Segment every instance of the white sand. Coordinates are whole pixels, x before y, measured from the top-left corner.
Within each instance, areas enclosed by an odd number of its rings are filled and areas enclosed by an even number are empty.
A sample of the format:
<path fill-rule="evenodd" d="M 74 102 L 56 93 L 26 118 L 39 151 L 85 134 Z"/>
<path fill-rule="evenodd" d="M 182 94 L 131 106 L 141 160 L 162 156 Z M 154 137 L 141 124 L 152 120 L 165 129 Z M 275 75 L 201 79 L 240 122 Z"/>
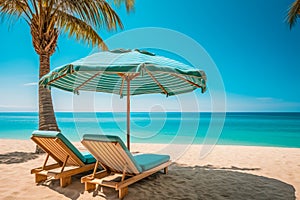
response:
<path fill-rule="evenodd" d="M 295 195 L 300 200 L 300 149 L 286 148 L 260 147 L 234 146 L 216 146 L 210 154 L 203 159 L 200 159 L 199 153 L 202 146 L 198 145 L 192 145 L 180 159 L 176 160 L 176 164 L 172 165 L 167 175 L 160 173 L 155 174 L 150 177 L 130 186 L 129 193 L 124 199 L 219 199 L 295 199 Z M 60 188 L 58 180 L 47 181 L 42 184 L 36 185 L 34 182 L 34 176 L 29 173 L 32 168 L 41 166 L 46 155 L 38 156 L 31 153 L 35 150 L 35 145 L 32 141 L 26 140 L 7 140 L 1 139 L 0 144 L 0 199 L 113 199 L 117 199 L 117 192 L 112 189 L 105 188 L 103 189 L 99 188 L 96 192 L 84 192 L 84 186 L 80 182 L 80 176 L 72 177 L 72 184 L 65 188 Z M 141 152 L 157 152 L 165 146 L 157 144 L 132 144 L 132 151 Z M 178 147 L 173 146 L 172 150 L 174 153 L 183 151 Z M 77 143 L 78 148 L 84 149 L 81 144 Z"/>

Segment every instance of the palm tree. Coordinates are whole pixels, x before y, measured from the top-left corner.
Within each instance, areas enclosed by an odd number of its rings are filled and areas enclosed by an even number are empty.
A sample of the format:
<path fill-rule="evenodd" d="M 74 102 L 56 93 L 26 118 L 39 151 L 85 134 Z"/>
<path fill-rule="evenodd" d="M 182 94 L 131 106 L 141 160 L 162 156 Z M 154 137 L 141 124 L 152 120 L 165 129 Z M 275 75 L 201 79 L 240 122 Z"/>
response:
<path fill-rule="evenodd" d="M 61 33 L 65 33 L 70 37 L 74 36 L 78 40 L 82 40 L 90 45 L 99 47 L 106 51 L 107 48 L 102 39 L 97 33 L 94 28 L 100 28 L 105 27 L 109 30 L 116 30 L 118 25 L 121 29 L 123 26 L 119 17 L 109 4 L 104 0 L 0 0 L 0 13 L 4 19 L 12 19 L 17 20 L 23 18 L 30 27 L 33 45 L 36 52 L 39 56 L 39 79 L 50 71 L 50 56 L 56 51 L 58 37 Z M 54 113 L 51 95 L 51 91 L 39 86 L 39 130 L 59 130 Z M 127 11 L 133 10 L 134 0 L 114 0 L 113 3 L 118 6 L 124 3 L 126 6 Z"/>
<path fill-rule="evenodd" d="M 289 23 L 291 29 L 295 24 L 296 24 L 298 16 L 299 18 L 300 16 L 300 0 L 297 0 L 290 6 L 287 18 L 288 23 Z"/>

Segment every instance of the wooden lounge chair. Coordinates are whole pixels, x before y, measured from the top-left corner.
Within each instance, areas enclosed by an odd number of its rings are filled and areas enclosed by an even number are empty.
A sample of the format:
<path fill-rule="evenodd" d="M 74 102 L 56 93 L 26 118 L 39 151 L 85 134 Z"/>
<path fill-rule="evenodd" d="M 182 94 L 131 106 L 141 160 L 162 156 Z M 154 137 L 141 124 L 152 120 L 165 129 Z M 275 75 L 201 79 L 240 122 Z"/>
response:
<path fill-rule="evenodd" d="M 170 156 L 166 155 L 150 154 L 146 154 L 132 155 L 128 150 L 120 138 L 116 136 L 100 135 L 89 135 L 91 134 L 83 136 L 82 144 L 86 147 L 97 160 L 94 170 L 93 174 L 86 176 L 81 178 L 81 182 L 85 184 L 85 190 L 94 190 L 97 184 L 103 186 L 114 188 L 119 192 L 119 198 L 123 198 L 128 192 L 128 186 L 146 177 L 159 171 L 160 170 L 164 169 L 164 173 L 167 173 L 168 167 L 171 163 Z M 99 163 L 104 170 L 97 172 L 96 173 Z M 116 179 L 121 179 L 117 181 Z"/>
<path fill-rule="evenodd" d="M 77 150 L 77 148 L 72 145 L 72 143 L 59 132 L 53 131 L 34 131 L 32 135 L 31 139 L 43 149 L 47 154 L 46 158 L 42 167 L 36 168 L 31 170 L 31 174 L 35 174 L 35 182 L 38 183 L 45 180 L 49 177 L 56 179 L 60 179 L 60 186 L 64 187 L 71 184 L 71 176 L 77 174 L 87 171 L 91 170 L 94 168 L 96 160 L 91 154 L 83 154 Z M 50 155 L 57 163 L 48 165 L 47 164 Z"/>

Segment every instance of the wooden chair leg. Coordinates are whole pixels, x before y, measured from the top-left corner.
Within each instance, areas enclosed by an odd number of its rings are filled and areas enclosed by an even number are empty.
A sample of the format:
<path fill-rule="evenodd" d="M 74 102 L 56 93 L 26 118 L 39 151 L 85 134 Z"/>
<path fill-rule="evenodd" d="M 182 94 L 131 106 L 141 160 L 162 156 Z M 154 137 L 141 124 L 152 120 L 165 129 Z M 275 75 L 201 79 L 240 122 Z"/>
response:
<path fill-rule="evenodd" d="M 168 172 L 168 167 L 164 168 L 164 174 L 167 174 Z"/>
<path fill-rule="evenodd" d="M 128 187 L 123 187 L 125 188 L 119 189 L 119 199 L 121 199 L 125 197 L 128 193 Z"/>
<path fill-rule="evenodd" d="M 47 175 L 44 175 L 38 174 L 36 172 L 35 177 L 35 182 L 38 183 L 39 183 L 47 179 Z"/>
<path fill-rule="evenodd" d="M 67 185 L 71 184 L 71 176 L 69 177 L 60 178 L 60 186 L 63 187 L 67 186 Z"/>
<path fill-rule="evenodd" d="M 88 191 L 95 190 L 96 186 L 96 184 L 88 183 L 90 182 L 85 182 L 85 191 Z"/>

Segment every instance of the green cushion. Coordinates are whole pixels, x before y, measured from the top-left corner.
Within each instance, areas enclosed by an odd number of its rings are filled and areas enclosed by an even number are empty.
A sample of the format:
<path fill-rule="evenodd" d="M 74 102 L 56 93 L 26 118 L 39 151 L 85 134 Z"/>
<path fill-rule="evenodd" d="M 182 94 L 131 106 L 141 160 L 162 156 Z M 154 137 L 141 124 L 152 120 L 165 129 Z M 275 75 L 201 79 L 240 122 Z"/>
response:
<path fill-rule="evenodd" d="M 146 171 L 162 164 L 170 160 L 170 156 L 168 155 L 149 154 L 148 154 L 138 154 L 133 156 L 135 160 L 142 169 L 144 171 Z"/>
<path fill-rule="evenodd" d="M 142 172 L 142 168 L 136 163 L 132 155 L 123 142 L 120 137 L 112 135 L 102 135 L 96 134 L 86 134 L 84 135 L 83 136 L 83 140 L 88 140 L 104 142 L 118 142 L 124 150 L 128 156 L 132 161 L 134 165 L 135 165 L 139 172 Z"/>
<path fill-rule="evenodd" d="M 85 159 L 85 164 L 91 164 L 96 162 L 96 159 L 88 152 L 81 152 Z"/>
<path fill-rule="evenodd" d="M 41 137 L 58 138 L 63 141 L 66 146 L 84 163 L 86 164 L 93 163 L 91 157 L 90 159 L 91 154 L 90 156 L 85 155 L 85 156 L 81 154 L 81 153 L 64 135 L 57 131 L 41 131 L 37 130 L 32 133 L 32 136 Z M 94 161 L 95 163 L 95 158 Z"/>
<path fill-rule="evenodd" d="M 147 170 L 151 169 L 157 166 L 170 160 L 170 156 L 166 155 L 150 154 L 141 154 L 133 156 L 132 155 L 127 148 L 123 142 L 118 136 L 108 135 L 107 135 L 85 134 L 87 135 L 83 135 L 83 140 L 88 140 L 106 142 L 118 142 L 122 147 L 128 156 L 132 161 L 140 173 Z"/>

